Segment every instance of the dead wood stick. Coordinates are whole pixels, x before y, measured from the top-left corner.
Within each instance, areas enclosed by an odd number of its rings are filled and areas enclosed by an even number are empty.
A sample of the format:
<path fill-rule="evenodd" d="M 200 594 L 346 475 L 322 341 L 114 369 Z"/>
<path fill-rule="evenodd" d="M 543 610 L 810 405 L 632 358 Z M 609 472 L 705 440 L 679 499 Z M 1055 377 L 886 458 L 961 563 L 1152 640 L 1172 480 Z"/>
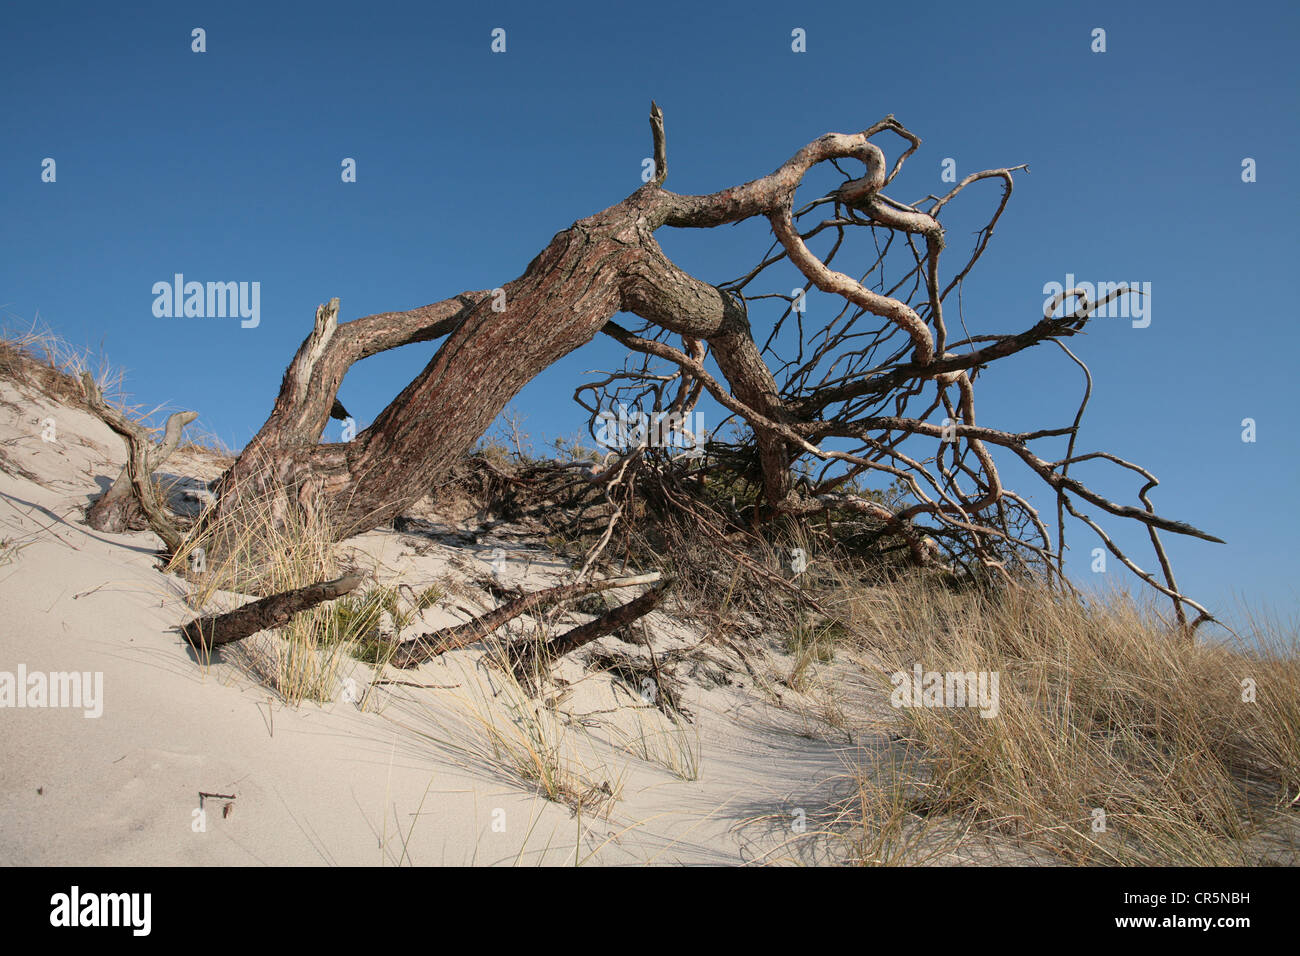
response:
<path fill-rule="evenodd" d="M 570 601 L 601 591 L 657 582 L 660 578 L 658 571 L 647 574 L 578 584 L 562 585 L 530 593 L 468 622 L 418 636 L 414 640 L 401 645 L 390 663 L 399 668 L 410 668 L 449 651 L 475 643 L 506 623 L 536 608 Z"/>
<path fill-rule="evenodd" d="M 364 576 L 354 572 L 331 581 L 321 582 L 273 595 L 251 602 L 224 614 L 196 618 L 183 626 L 181 630 L 184 637 L 196 650 L 207 651 L 216 646 L 241 640 L 264 629 L 280 626 L 286 623 L 296 614 L 327 600 L 332 600 L 350 592 L 362 583 Z"/>
<path fill-rule="evenodd" d="M 571 629 L 546 643 L 543 652 L 546 658 L 554 660 L 613 632 L 650 612 L 658 605 L 672 585 L 672 580 L 668 579 L 638 597 L 616 608 L 612 609 L 594 620 Z"/>
<path fill-rule="evenodd" d="M 139 519 L 137 509 L 132 508 L 132 486 L 129 466 L 124 465 L 119 475 L 105 493 L 91 505 L 87 512 L 87 524 L 100 531 L 119 532 L 130 529 Z M 146 472 L 151 475 L 168 460 L 178 445 L 185 427 L 199 416 L 195 411 L 174 412 L 167 420 L 163 441 L 149 450 L 147 457 Z M 137 511 L 137 515 L 132 514 L 133 509 Z"/>
<path fill-rule="evenodd" d="M 636 598 L 609 611 L 592 621 L 578 626 L 541 645 L 531 642 L 521 642 L 508 648 L 506 654 L 507 662 L 523 686 L 536 689 L 539 676 L 537 662 L 548 665 L 561 657 L 609 634 L 647 614 L 657 606 L 674 583 L 670 578 Z M 654 664 L 657 686 L 665 687 L 651 650 L 651 659 Z"/>
<path fill-rule="evenodd" d="M 183 542 L 183 534 L 166 514 L 159 503 L 150 480 L 150 441 L 143 428 L 106 403 L 98 386 L 89 372 L 83 372 L 82 379 L 89 409 L 123 439 L 127 446 L 128 458 L 126 468 L 131 487 L 152 531 L 161 538 L 169 555 L 176 554 Z"/>

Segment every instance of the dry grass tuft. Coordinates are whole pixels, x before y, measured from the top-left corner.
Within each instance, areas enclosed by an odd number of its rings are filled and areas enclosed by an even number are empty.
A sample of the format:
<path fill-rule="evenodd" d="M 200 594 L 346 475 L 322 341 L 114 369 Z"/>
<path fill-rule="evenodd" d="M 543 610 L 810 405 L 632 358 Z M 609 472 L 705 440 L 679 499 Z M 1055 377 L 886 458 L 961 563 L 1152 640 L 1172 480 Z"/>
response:
<path fill-rule="evenodd" d="M 452 695 L 457 705 L 451 713 L 433 709 L 423 702 L 411 702 L 411 719 L 394 721 L 463 766 L 489 770 L 508 782 L 537 792 L 547 800 L 568 806 L 577 813 L 607 816 L 622 791 L 622 773 L 614 773 L 597 755 L 598 748 L 582 726 L 568 719 L 545 694 L 536 695 L 522 683 L 509 666 L 495 667 L 489 658 L 476 655 L 474 664 L 459 656 L 447 659 L 458 692 Z"/>
<path fill-rule="evenodd" d="M 7 325 L 0 328 L 0 377 L 32 387 L 48 397 L 78 407 L 86 407 L 86 397 L 80 379 L 83 372 L 90 372 L 104 394 L 119 391 L 123 380 L 123 370 L 112 366 L 104 356 L 95 354 L 88 348 L 74 347 L 45 326 L 34 322 L 27 329 L 18 329 Z"/>
<path fill-rule="evenodd" d="M 1295 802 L 1300 790 L 1300 663 L 1294 636 L 1266 629 L 1255 646 L 1192 642 L 1166 627 L 1153 610 L 1119 594 L 1084 601 L 1033 584 L 989 594 L 958 594 L 918 575 L 880 589 L 840 588 L 837 604 L 855 649 L 875 659 L 882 692 L 891 694 L 919 663 L 925 672 L 997 674 L 997 715 L 985 717 L 974 707 L 896 705 L 890 727 L 907 759 L 898 763 L 882 788 L 880 774 L 866 769 L 859 776 L 859 796 L 851 804 L 863 818 L 877 821 L 859 859 L 876 863 L 910 826 L 939 823 L 996 836 L 1072 864 L 1217 865 L 1295 862 Z"/>
<path fill-rule="evenodd" d="M 343 691 L 349 702 L 365 707 L 371 693 L 347 682 L 359 657 L 382 667 L 393 646 L 376 639 L 382 614 L 397 611 L 395 589 L 373 589 L 301 612 L 276 632 L 257 635 L 226 649 L 231 661 L 295 706 L 306 700 L 329 703 Z M 196 610 L 202 610 L 221 592 L 272 594 L 339 576 L 332 534 L 322 519 L 305 519 L 298 509 L 277 510 L 269 499 L 250 506 L 235 526 L 236 536 L 223 538 L 218 547 L 207 535 L 193 538 L 174 556 L 168 569 L 183 573 L 192 586 L 187 601 Z"/>

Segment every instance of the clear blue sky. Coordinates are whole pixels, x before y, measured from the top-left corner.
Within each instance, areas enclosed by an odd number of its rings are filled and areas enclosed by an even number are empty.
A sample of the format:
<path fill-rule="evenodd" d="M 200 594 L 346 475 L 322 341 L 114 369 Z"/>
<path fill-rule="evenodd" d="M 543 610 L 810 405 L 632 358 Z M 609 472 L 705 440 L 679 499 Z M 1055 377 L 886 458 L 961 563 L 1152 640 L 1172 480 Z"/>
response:
<path fill-rule="evenodd" d="M 318 302 L 339 295 L 344 319 L 420 305 L 515 278 L 555 232 L 638 188 L 652 97 L 667 113 L 671 190 L 703 193 L 765 174 L 824 131 L 856 132 L 891 111 L 925 141 L 891 192 L 906 202 L 940 190 L 941 160 L 955 158 L 958 173 L 1028 162 L 991 248 L 964 289 L 965 318 L 973 333 L 1020 331 L 1041 316 L 1044 283 L 1066 279 L 1151 282 L 1151 327 L 1104 319 L 1070 345 L 1091 365 L 1097 385 L 1081 444 L 1141 461 L 1161 476 L 1157 508 L 1227 538 L 1227 545 L 1168 539 L 1185 590 L 1220 607 L 1239 595 L 1296 615 L 1297 344 L 1295 297 L 1297 137 L 1297 5 L 1245 3 L 787 3 L 521 4 L 7 3 L 0 17 L 0 224 L 0 316 L 19 326 L 38 318 L 74 343 L 99 348 L 125 369 L 134 402 L 197 409 L 204 426 L 237 447 L 259 428 Z M 980 423 L 1019 429 L 1067 420 L 1078 398 L 1079 373 L 1048 345 L 978 382 Z M 235 319 L 155 318 L 151 286 L 179 272 L 194 280 L 261 282 L 261 326 L 244 330 Z M 548 370 L 515 401 L 536 438 L 580 432 L 571 392 L 584 371 L 621 360 L 613 343 L 597 340 Z M 766 249 L 765 225 L 659 236 L 679 264 L 710 282 L 734 278 Z M 347 377 L 340 395 L 363 427 L 429 359 L 429 343 L 366 361 Z M 974 187 L 949 217 L 949 271 L 957 266 L 997 189 Z M 1096 468 L 1079 471 L 1103 491 L 1134 502 L 1135 482 Z M 1010 464 L 1005 477 L 1049 513 L 1052 500 Z M 1074 528 L 1074 573 L 1084 580 L 1092 539 Z M 1151 568 L 1139 530 L 1105 522 Z M 358 182 L 340 182 L 342 158 L 357 159 Z M 207 53 L 191 52 L 192 28 L 206 29 Z M 506 53 L 491 53 L 491 30 L 506 29 Z M 1256 159 L 1258 182 L 1242 183 L 1243 158 Z M 792 29 L 806 30 L 807 53 L 791 52 Z M 1240 441 L 1245 417 L 1257 420 L 1258 441 Z M 40 181 L 44 158 L 56 160 L 57 182 Z M 1090 51 L 1096 27 L 1106 29 L 1106 53 Z"/>

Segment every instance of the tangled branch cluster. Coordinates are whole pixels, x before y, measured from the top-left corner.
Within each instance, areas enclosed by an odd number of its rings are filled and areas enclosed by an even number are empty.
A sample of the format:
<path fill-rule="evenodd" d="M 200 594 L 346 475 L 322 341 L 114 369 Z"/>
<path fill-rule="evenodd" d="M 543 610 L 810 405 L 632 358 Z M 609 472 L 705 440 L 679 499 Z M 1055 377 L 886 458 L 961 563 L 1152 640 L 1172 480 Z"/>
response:
<path fill-rule="evenodd" d="M 884 193 L 922 141 L 890 115 L 857 135 L 827 134 L 804 148 L 771 175 L 709 196 L 681 196 L 662 189 L 667 170 L 662 113 L 652 108 L 657 177 L 641 191 L 652 226 L 709 227 L 763 215 L 775 239 L 756 267 L 730 282 L 706 287 L 663 258 L 643 289 L 625 289 L 624 307 L 647 321 L 633 330 L 610 321 L 601 330 L 636 354 L 621 369 L 580 387 L 574 397 L 589 413 L 593 438 L 603 419 L 625 408 L 680 429 L 707 392 L 729 415 L 710 435 L 701 457 L 639 440 L 606 455 L 605 473 L 621 473 L 628 463 L 656 459 L 682 477 L 701 482 L 725 472 L 751 474 L 760 493 L 747 516 L 755 525 L 778 516 L 853 518 L 902 541 L 920 565 L 943 560 L 1008 576 L 1035 566 L 1069 587 L 1064 571 L 1066 512 L 1086 524 L 1124 565 L 1173 602 L 1177 622 L 1186 626 L 1185 605 L 1198 612 L 1192 628 L 1213 616 L 1179 591 L 1159 535 L 1162 530 L 1219 542 L 1219 538 L 1156 513 L 1148 495 L 1158 482 L 1147 470 L 1104 451 L 1076 452 L 1079 427 L 1093 387 L 1089 369 L 1062 341 L 1084 330 L 1099 308 L 1131 290 L 1124 286 L 1093 302 L 1079 289 L 1067 289 L 1046 305 L 1043 316 L 1021 332 L 950 337 L 947 307 L 987 248 L 1010 198 L 1019 166 L 973 172 L 946 193 L 908 204 Z M 977 421 L 975 381 L 996 362 L 1048 341 L 1081 369 L 1087 386 L 1072 423 L 1024 433 L 993 428 Z M 940 269 L 946 242 L 940 213 L 969 187 L 986 180 L 1001 183 L 1000 201 L 978 233 L 971 256 L 951 275 Z M 1030 500 L 1003 485 L 992 449 L 1016 456 L 1054 492 L 1057 508 L 1055 536 Z M 1088 460 L 1108 461 L 1143 478 L 1137 506 L 1109 500 L 1070 474 L 1071 465 Z M 1160 568 L 1160 577 L 1141 569 L 1086 512 L 1084 505 L 1145 525 Z M 815 165 L 857 159 L 866 171 L 795 210 L 795 190 Z M 751 292 L 760 278 L 782 261 L 796 268 L 804 284 L 791 295 Z M 786 307 L 759 348 L 749 320 L 751 302 L 766 298 L 786 299 Z M 837 257 L 863 229 L 869 232 L 876 255 L 851 275 L 834 268 Z M 831 321 L 805 326 L 802 297 L 815 288 L 841 304 Z M 873 137 L 892 133 L 906 145 L 891 167 Z M 1050 438 L 1065 440 L 1063 457 L 1043 457 L 1033 447 Z M 887 496 L 865 490 L 882 479 L 902 494 Z M 823 236 L 831 242 L 822 256 L 809 244 Z M 887 280 L 887 267 L 902 259 L 902 273 Z M 728 423 L 739 425 L 730 442 L 721 436 Z"/>

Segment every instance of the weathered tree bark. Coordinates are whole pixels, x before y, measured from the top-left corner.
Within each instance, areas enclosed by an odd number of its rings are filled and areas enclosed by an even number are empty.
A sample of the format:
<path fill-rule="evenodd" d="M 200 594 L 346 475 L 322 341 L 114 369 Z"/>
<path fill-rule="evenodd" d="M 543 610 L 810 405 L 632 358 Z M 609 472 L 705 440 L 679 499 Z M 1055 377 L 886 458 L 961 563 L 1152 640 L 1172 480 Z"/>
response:
<path fill-rule="evenodd" d="M 650 612 L 663 600 L 672 585 L 671 579 L 663 582 L 636 598 L 608 611 L 591 621 L 577 626 L 547 642 L 543 647 L 542 655 L 545 659 L 554 660 L 612 633 Z"/>
<path fill-rule="evenodd" d="M 540 671 L 562 657 L 618 630 L 646 615 L 658 606 L 672 587 L 673 579 L 666 579 L 638 597 L 607 611 L 591 621 L 575 627 L 543 643 L 527 641 L 516 642 L 507 648 L 507 662 L 517 679 L 526 687 L 533 687 Z"/>
<path fill-rule="evenodd" d="M 288 622 L 294 615 L 328 600 L 332 600 L 351 592 L 363 582 L 365 576 L 351 573 L 331 581 L 321 582 L 262 598 L 225 613 L 197 618 L 182 626 L 181 633 L 196 651 L 207 652 L 214 647 L 244 639 L 262 630 L 281 626 Z"/>

